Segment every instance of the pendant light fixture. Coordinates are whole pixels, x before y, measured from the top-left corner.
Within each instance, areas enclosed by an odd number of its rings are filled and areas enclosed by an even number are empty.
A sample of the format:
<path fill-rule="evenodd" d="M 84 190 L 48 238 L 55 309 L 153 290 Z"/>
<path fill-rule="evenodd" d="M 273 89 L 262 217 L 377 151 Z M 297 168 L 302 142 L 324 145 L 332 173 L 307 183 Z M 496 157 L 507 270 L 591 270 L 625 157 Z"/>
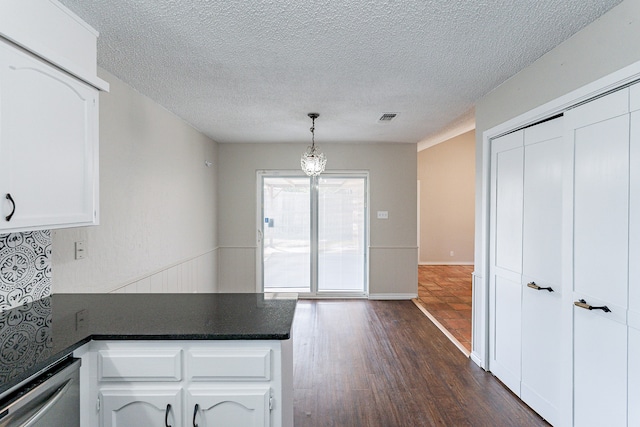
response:
<path fill-rule="evenodd" d="M 309 176 L 318 176 L 325 170 L 326 162 L 326 156 L 315 147 L 315 120 L 319 117 L 319 113 L 309 113 L 308 115 L 312 120 L 312 126 L 310 130 L 312 134 L 312 145 L 308 147 L 307 151 L 301 155 L 301 169 Z"/>

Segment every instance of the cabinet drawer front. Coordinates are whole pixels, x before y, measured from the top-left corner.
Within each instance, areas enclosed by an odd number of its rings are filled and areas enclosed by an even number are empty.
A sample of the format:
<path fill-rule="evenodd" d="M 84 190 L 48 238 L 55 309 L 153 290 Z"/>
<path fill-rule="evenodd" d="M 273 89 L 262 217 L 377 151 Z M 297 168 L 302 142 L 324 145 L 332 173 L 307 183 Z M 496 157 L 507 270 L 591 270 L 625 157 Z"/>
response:
<path fill-rule="evenodd" d="M 174 349 L 142 350 L 103 350 L 98 352 L 98 371 L 99 381 L 179 381 L 182 379 L 181 368 L 182 363 L 181 349 Z"/>
<path fill-rule="evenodd" d="M 271 379 L 271 349 L 257 349 L 253 350 L 241 349 L 226 349 L 222 350 L 207 351 L 205 350 L 192 350 L 188 352 L 187 359 L 187 375 L 190 380 L 199 381 L 227 381 L 225 380 L 268 381 Z"/>

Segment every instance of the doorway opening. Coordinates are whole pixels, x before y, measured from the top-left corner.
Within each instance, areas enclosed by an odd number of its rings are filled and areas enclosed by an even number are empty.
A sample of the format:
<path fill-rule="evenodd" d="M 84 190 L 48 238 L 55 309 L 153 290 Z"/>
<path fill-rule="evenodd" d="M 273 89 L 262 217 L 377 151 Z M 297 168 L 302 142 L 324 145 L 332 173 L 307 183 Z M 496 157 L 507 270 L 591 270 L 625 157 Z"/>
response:
<path fill-rule="evenodd" d="M 260 171 L 258 175 L 258 273 L 258 292 L 295 292 L 308 297 L 363 297 L 367 295 L 368 221 L 368 174 L 364 172 L 354 173 L 325 173 L 317 177 L 309 177 L 297 172 L 271 171 Z"/>

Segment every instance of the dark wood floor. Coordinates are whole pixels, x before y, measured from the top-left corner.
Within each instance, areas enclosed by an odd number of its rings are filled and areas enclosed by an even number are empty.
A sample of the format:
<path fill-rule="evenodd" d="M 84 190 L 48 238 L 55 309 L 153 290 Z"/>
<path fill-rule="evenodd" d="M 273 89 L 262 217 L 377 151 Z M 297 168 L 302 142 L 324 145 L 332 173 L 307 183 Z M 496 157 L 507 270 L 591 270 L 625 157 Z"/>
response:
<path fill-rule="evenodd" d="M 294 346 L 294 414 L 296 427 L 333 426 L 337 427 L 466 426 L 543 426 L 547 424 L 488 373 L 478 367 L 461 353 L 411 301 L 323 300 L 301 300 L 298 304 L 293 328 Z"/>
<path fill-rule="evenodd" d="M 445 328 L 450 332 L 467 351 L 471 352 L 472 316 L 472 274 L 474 267 L 466 265 L 431 265 L 418 267 L 418 300 L 427 311 Z"/>

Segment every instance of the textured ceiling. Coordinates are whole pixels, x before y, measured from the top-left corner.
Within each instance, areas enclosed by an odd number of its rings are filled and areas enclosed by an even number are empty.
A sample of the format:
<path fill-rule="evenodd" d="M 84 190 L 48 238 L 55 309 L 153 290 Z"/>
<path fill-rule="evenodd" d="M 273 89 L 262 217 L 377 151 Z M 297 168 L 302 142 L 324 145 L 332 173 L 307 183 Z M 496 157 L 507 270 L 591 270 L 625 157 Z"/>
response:
<path fill-rule="evenodd" d="M 419 142 L 473 117 L 474 104 L 482 96 L 611 8 L 621 0 L 300 0 L 60 0 L 99 31 L 98 64 L 219 142 L 310 142 L 308 111 L 321 113 L 316 123 L 316 142 Z M 399 113 L 396 119 L 384 125 L 377 122 L 382 113 Z"/>

